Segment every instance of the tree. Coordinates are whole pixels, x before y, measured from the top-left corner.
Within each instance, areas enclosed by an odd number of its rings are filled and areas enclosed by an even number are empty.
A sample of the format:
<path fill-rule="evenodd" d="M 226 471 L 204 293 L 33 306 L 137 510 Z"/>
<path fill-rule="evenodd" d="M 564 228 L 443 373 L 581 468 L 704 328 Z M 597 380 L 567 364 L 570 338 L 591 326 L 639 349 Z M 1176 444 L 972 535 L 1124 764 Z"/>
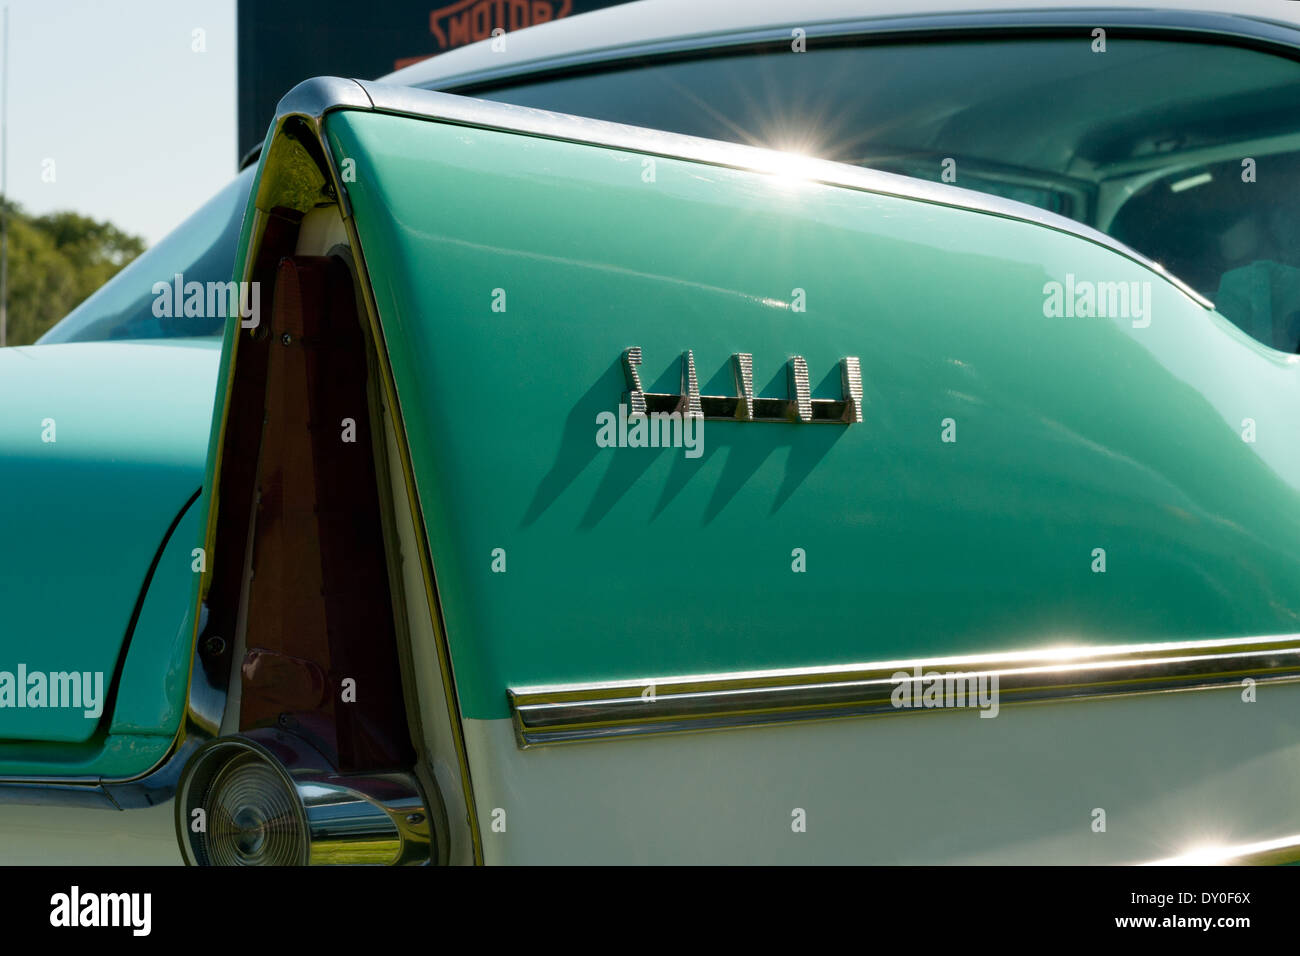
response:
<path fill-rule="evenodd" d="M 15 203 L 9 203 L 8 327 L 7 345 L 30 344 L 146 249 L 144 239 L 125 233 L 109 222 L 102 222 L 68 211 L 33 217 L 23 212 Z"/>

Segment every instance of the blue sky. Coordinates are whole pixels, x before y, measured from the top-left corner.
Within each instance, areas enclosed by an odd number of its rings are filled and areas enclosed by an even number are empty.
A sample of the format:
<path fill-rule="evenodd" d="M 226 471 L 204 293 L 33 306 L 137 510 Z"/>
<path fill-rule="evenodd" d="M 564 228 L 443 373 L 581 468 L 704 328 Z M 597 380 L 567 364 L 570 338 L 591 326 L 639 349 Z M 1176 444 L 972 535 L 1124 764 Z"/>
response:
<path fill-rule="evenodd" d="M 9 0 L 8 183 L 10 197 L 33 214 L 65 209 L 108 220 L 154 244 L 234 176 L 236 160 L 235 0 Z M 195 30 L 201 30 L 205 52 L 194 52 Z M 42 181 L 50 166 L 53 159 L 53 182 Z"/>

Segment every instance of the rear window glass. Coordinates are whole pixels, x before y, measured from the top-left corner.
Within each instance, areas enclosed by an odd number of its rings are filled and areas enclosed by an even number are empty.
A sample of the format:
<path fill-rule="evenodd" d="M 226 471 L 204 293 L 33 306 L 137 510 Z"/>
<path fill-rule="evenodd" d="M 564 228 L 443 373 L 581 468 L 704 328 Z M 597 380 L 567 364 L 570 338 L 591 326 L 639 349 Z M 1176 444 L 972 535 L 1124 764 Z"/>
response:
<path fill-rule="evenodd" d="M 135 339 L 220 336 L 227 317 L 223 314 L 184 315 L 184 308 L 170 308 L 174 294 L 168 293 L 167 308 L 155 308 L 159 295 L 154 291 L 156 283 L 174 284 L 179 274 L 184 285 L 195 281 L 208 288 L 210 283 L 228 283 L 233 279 L 235 251 L 255 170 L 249 167 L 164 239 L 141 255 L 41 337 L 37 344 Z"/>

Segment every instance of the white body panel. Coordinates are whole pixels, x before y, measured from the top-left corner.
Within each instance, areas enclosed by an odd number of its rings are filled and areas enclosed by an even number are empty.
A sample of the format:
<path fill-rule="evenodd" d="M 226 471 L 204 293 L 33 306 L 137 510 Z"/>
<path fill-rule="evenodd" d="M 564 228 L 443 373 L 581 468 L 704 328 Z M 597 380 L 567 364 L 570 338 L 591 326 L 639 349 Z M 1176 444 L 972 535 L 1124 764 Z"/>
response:
<path fill-rule="evenodd" d="M 1166 858 L 1206 844 L 1242 844 L 1300 832 L 1300 685 L 1258 686 L 1258 702 L 1246 704 L 1237 690 L 1200 691 L 1005 707 L 991 720 L 970 709 L 518 749 L 510 720 L 466 721 L 466 733 L 485 857 L 488 863 L 774 863 L 989 864 L 1134 863 Z M 794 809 L 806 811 L 806 833 L 792 832 Z M 1106 810 L 1106 832 L 1093 832 L 1094 808 Z M 497 809 L 505 810 L 505 833 L 492 826 Z"/>
<path fill-rule="evenodd" d="M 1257 703 L 1244 703 L 1236 690 L 1182 692 L 1101 700 L 1004 707 L 993 720 L 967 709 L 518 750 L 510 720 L 465 722 L 486 863 L 502 864 L 597 863 L 736 863 L 1035 864 L 1147 862 L 1215 844 L 1238 845 L 1300 833 L 1300 685 L 1260 685 Z M 0 805 L 0 864 L 179 864 L 170 802 L 156 808 L 121 812 L 36 806 Z M 792 831 L 792 810 L 806 812 L 806 833 Z M 1095 808 L 1106 810 L 1106 832 L 1093 832 Z"/>
<path fill-rule="evenodd" d="M 177 844 L 172 803 L 168 802 L 156 807 L 126 811 L 34 805 L 0 805 L 0 865 L 63 865 L 67 866 L 108 865 L 181 865 L 183 861 Z"/>

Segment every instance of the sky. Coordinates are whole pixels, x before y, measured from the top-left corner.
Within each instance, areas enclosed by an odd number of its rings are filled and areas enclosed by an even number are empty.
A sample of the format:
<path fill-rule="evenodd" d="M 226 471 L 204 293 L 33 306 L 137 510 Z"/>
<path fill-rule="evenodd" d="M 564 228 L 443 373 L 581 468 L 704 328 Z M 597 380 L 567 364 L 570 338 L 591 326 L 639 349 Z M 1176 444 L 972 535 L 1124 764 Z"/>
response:
<path fill-rule="evenodd" d="M 236 117 L 235 0 L 3 0 L 9 11 L 8 128 L 8 190 L 10 197 L 31 214 L 70 210 L 112 223 L 154 245 L 236 174 Z"/>

